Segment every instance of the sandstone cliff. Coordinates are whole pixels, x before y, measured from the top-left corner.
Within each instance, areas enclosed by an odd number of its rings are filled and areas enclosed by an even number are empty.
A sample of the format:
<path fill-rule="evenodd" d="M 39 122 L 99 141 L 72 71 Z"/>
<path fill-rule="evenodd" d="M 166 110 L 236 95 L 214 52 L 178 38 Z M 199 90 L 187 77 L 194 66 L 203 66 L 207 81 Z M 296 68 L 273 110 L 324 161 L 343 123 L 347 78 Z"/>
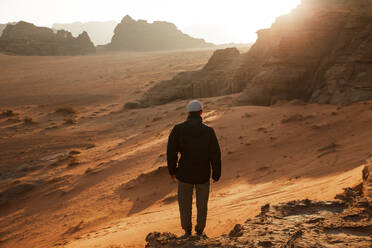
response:
<path fill-rule="evenodd" d="M 141 20 L 136 21 L 127 15 L 123 19 L 115 28 L 111 43 L 109 44 L 109 48 L 113 50 L 140 51 L 148 51 L 171 50 L 184 49 L 210 47 L 214 45 L 210 43 L 206 43 L 203 39 L 196 39 L 182 33 L 173 23 L 156 21 L 153 23 L 147 23 L 147 21 Z"/>
<path fill-rule="evenodd" d="M 291 13 L 278 18 L 271 28 L 258 31 L 258 38 L 256 42 L 248 52 L 239 56 L 234 60 L 228 59 L 222 62 L 221 67 L 205 72 L 205 68 L 197 72 L 182 73 L 174 77 L 171 81 L 161 82 L 148 91 L 142 101 L 155 104 L 169 100 L 191 98 L 215 96 L 228 93 L 242 92 L 238 100 L 240 104 L 269 105 L 279 100 L 299 99 L 310 102 L 337 104 L 346 104 L 372 98 L 372 0 L 354 1 L 320 0 L 303 0 L 301 4 Z M 159 87 L 173 87 L 173 90 L 167 89 L 161 94 Z M 226 74 L 225 81 L 215 75 L 222 75 Z"/>
<path fill-rule="evenodd" d="M 242 90 L 235 87 L 234 86 L 233 80 L 235 72 L 239 67 L 240 61 L 240 52 L 235 48 L 226 48 L 226 49 L 214 51 L 214 53 L 202 70 L 199 71 L 183 72 L 177 75 L 171 80 L 162 81 L 158 83 L 147 92 L 142 100 L 143 102 L 153 104 L 163 104 L 178 99 L 186 99 L 191 97 L 195 98 L 216 96 L 229 94 Z"/>
<path fill-rule="evenodd" d="M 21 21 L 14 25 L 7 25 L 3 32 L 2 36 L 0 38 L 0 52 L 11 54 L 22 55 L 58 56 L 59 55 L 82 55 L 95 52 L 95 48 L 88 35 L 85 31 L 76 38 L 73 37 L 71 33 L 63 30 L 59 30 L 55 34 L 52 29 L 44 27 L 38 27 L 30 23 Z"/>
<path fill-rule="evenodd" d="M 246 87 L 240 100 L 249 104 L 267 105 L 280 99 L 291 99 L 298 98 L 306 101 L 323 103 L 340 104 L 363 100 L 372 98 L 372 1 L 303 0 L 301 5 L 290 14 L 278 18 L 269 30 L 262 30 L 258 32 L 258 40 L 249 53 L 245 55 L 247 60 L 242 66 L 239 71 L 242 80 L 246 82 Z M 260 65 L 258 73 L 252 76 L 243 75 L 252 64 L 251 57 L 259 59 L 253 62 Z"/>
<path fill-rule="evenodd" d="M 84 23 L 78 22 L 62 24 L 53 24 L 52 28 L 58 30 L 66 30 L 72 33 L 72 35 L 76 37 L 77 36 L 83 32 L 86 31 L 89 35 L 92 41 L 95 45 L 101 45 L 108 44 L 111 40 L 112 37 L 114 33 L 114 29 L 118 23 L 114 21 L 109 21 L 105 22 L 90 22 Z"/>

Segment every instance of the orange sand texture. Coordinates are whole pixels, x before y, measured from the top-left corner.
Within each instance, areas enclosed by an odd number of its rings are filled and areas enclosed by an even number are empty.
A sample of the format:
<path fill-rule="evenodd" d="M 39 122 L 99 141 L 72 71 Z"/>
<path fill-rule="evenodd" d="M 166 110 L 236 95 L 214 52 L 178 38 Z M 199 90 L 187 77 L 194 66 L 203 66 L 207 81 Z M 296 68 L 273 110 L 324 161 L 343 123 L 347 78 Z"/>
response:
<path fill-rule="evenodd" d="M 200 69 L 212 54 L 212 50 L 199 51 L 151 53 L 123 53 L 75 57 L 29 57 L 0 55 L 0 112 L 10 109 L 16 112 L 15 116 L 0 118 L 0 186 L 2 191 L 18 185 L 31 184 L 32 189 L 10 197 L 0 208 L 0 247 L 16 248 L 21 247 L 144 247 L 146 234 L 153 231 L 168 231 L 181 234 L 176 196 L 176 184 L 171 181 L 166 169 L 165 150 L 168 136 L 172 126 L 186 119 L 186 100 L 142 109 L 126 110 L 122 108 L 126 102 L 135 101 L 155 82 L 168 79 L 182 71 Z M 204 121 L 215 129 L 222 149 L 222 178 L 218 183 L 212 184 L 206 233 L 212 237 L 228 232 L 236 223 L 241 223 L 258 213 L 261 205 L 278 203 L 296 199 L 330 200 L 344 188 L 360 184 L 363 161 L 372 155 L 371 150 L 372 101 L 362 102 L 347 106 L 306 104 L 296 101 L 279 103 L 272 107 L 238 106 L 233 105 L 236 95 L 200 99 L 205 107 Z M 71 107 L 78 112 L 74 114 L 56 113 L 57 108 Z M 31 122 L 24 122 L 25 117 L 33 118 Z"/>

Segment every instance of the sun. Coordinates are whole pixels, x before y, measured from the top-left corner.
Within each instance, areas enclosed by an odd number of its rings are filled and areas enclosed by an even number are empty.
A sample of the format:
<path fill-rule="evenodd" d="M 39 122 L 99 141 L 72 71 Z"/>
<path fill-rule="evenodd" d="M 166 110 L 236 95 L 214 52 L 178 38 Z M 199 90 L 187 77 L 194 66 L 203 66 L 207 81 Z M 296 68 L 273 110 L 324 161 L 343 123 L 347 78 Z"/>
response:
<path fill-rule="evenodd" d="M 196 10 L 194 7 L 196 3 L 183 6 L 184 11 L 180 11 L 174 19 L 178 25 L 179 22 L 182 27 L 183 23 L 193 22 L 194 25 L 185 30 L 189 33 L 197 37 L 204 38 L 211 42 L 215 42 L 221 44 L 229 42 L 238 43 L 243 43 L 254 42 L 257 37 L 256 32 L 261 29 L 268 28 L 274 23 L 276 18 L 289 12 L 302 2 L 299 0 L 285 0 L 281 1 L 275 0 L 244 0 L 214 1 L 206 0 L 198 4 Z M 183 26 L 188 26 L 185 23 Z"/>
<path fill-rule="evenodd" d="M 240 19 L 235 22 L 237 26 L 235 28 L 246 32 L 243 39 L 255 40 L 256 36 L 255 32 L 261 29 L 269 28 L 275 21 L 276 18 L 280 16 L 288 13 L 301 3 L 301 0 L 285 0 L 281 1 L 273 0 L 262 0 L 260 1 L 244 1 L 244 6 L 234 15 L 239 16 Z"/>

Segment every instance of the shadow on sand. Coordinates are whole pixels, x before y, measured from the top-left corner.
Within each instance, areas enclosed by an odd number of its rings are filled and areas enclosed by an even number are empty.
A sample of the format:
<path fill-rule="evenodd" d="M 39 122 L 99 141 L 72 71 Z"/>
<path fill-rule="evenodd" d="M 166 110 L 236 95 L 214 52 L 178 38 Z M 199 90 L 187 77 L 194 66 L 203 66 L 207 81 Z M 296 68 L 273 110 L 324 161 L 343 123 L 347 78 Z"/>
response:
<path fill-rule="evenodd" d="M 117 191 L 122 201 L 128 199 L 134 204 L 127 215 L 131 215 L 140 212 L 144 210 L 165 197 L 171 192 L 176 190 L 176 185 L 178 185 L 171 180 L 168 173 L 167 167 L 162 166 L 148 173 L 143 173 L 136 178 L 131 180 L 117 188 Z"/>

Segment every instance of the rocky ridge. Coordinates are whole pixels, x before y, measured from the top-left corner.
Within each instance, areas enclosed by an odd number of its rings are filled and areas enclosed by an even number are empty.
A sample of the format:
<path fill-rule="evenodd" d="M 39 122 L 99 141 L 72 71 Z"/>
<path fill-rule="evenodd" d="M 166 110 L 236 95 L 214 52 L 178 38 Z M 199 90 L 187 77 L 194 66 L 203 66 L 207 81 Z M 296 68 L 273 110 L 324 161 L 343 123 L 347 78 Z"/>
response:
<path fill-rule="evenodd" d="M 214 44 L 207 43 L 202 39 L 197 39 L 181 32 L 173 23 L 157 21 L 150 23 L 144 20 L 140 20 L 136 21 L 127 15 L 122 20 L 116 27 L 111 42 L 107 47 L 111 50 L 140 51 L 150 51 L 173 50 L 177 50 L 197 48 L 212 47 Z"/>
<path fill-rule="evenodd" d="M 317 0 L 302 0 L 301 4 L 289 14 L 277 18 L 271 28 L 258 31 L 258 39 L 249 51 L 232 59 L 229 55 L 231 50 L 217 51 L 205 67 L 199 71 L 180 73 L 171 80 L 160 82 L 150 89 L 141 101 L 153 104 L 168 102 L 175 99 L 181 99 L 205 97 L 234 93 L 241 93 L 237 103 L 243 104 L 262 105 L 270 105 L 280 100 L 300 99 L 307 102 L 311 102 L 335 104 L 346 104 L 372 98 L 372 0 L 355 1 Z M 215 63 L 213 57 L 219 53 L 227 56 L 221 56 L 220 67 L 210 67 L 210 63 Z M 172 90 L 165 89 L 173 86 Z"/>
<path fill-rule="evenodd" d="M 293 201 L 273 206 L 269 204 L 261 207 L 261 213 L 257 216 L 251 219 L 246 220 L 245 224 L 237 224 L 229 233 L 216 238 L 209 238 L 206 236 L 192 236 L 188 238 L 179 238 L 175 235 L 171 233 L 164 233 L 154 232 L 149 234 L 146 238 L 146 248 L 171 248 L 176 247 L 180 248 L 221 247 L 227 247 L 231 248 L 240 247 L 320 247 L 371 247 L 372 243 L 372 197 L 371 193 L 372 185 L 371 172 L 370 170 L 372 161 L 365 168 L 363 172 L 363 183 L 354 188 L 346 188 L 343 194 L 337 195 L 334 201 L 323 202 L 307 200 Z"/>
<path fill-rule="evenodd" d="M 58 30 L 55 34 L 52 29 L 44 27 L 38 27 L 30 23 L 21 21 L 14 25 L 7 25 L 3 32 L 2 36 L 0 38 L 0 52 L 9 54 L 22 55 L 52 56 L 69 55 L 83 55 L 95 52 L 95 48 L 89 37 L 89 36 L 85 31 L 76 38 L 73 37 L 71 33 L 63 30 Z"/>

